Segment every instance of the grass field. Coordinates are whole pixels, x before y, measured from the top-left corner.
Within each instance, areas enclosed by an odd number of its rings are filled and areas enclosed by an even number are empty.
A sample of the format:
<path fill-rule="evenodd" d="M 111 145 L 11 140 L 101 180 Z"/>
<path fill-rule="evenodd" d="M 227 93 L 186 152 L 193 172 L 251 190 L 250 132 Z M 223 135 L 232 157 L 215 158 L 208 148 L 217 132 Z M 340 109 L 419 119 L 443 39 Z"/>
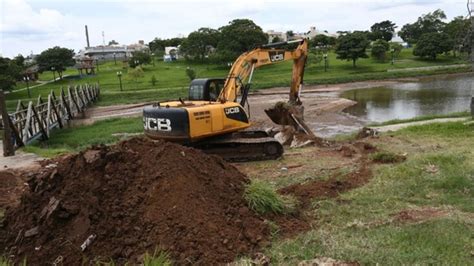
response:
<path fill-rule="evenodd" d="M 98 105 L 109 105 L 169 99 L 174 99 L 187 96 L 187 87 L 190 81 L 185 73 L 187 67 L 194 69 L 198 78 L 207 77 L 225 77 L 229 71 L 228 67 L 214 64 L 200 64 L 182 61 L 167 63 L 155 60 L 155 65 L 144 65 L 144 76 L 135 80 L 127 74 L 128 66 L 119 61 L 116 66 L 113 62 L 100 63 L 99 70 L 95 76 L 90 76 L 79 79 L 69 78 L 32 89 L 32 98 L 35 99 L 40 95 L 46 96 L 51 90 L 59 91 L 60 87 L 77 84 L 99 82 L 102 90 L 102 98 Z M 337 83 L 364 80 L 417 76 L 444 73 L 465 72 L 470 70 L 466 67 L 462 67 L 446 69 L 413 71 L 407 72 L 386 72 L 390 69 L 397 69 L 443 65 L 456 65 L 466 63 L 461 57 L 454 58 L 450 55 L 442 55 L 435 61 L 420 59 L 413 56 L 411 49 L 404 49 L 393 66 L 389 61 L 379 62 L 370 58 L 357 60 L 357 68 L 352 68 L 352 62 L 337 60 L 335 53 L 329 53 L 329 68 L 326 73 L 322 62 L 317 63 L 310 59 L 305 71 L 305 83 L 310 84 L 318 84 Z M 256 70 L 253 81 L 253 89 L 259 89 L 280 86 L 288 86 L 291 79 L 291 61 L 278 64 L 265 66 Z M 27 92 L 24 90 L 11 93 L 7 95 L 7 106 L 11 109 L 15 107 L 18 99 L 27 100 Z M 53 78 L 51 72 L 45 72 L 40 76 L 40 80 L 49 80 Z M 120 91 L 117 71 L 122 71 L 123 91 Z M 77 70 L 69 69 L 63 74 L 77 75 Z M 153 75 L 157 78 L 157 82 L 154 87 L 150 81 Z M 16 87 L 21 88 L 22 83 Z"/>
<path fill-rule="evenodd" d="M 294 265 L 303 260 L 309 260 L 319 257 L 328 257 L 343 261 L 356 261 L 362 264 L 409 265 L 424 265 L 428 264 L 447 265 L 472 265 L 472 255 L 474 251 L 474 206 L 472 202 L 474 195 L 474 126 L 456 122 L 411 127 L 394 133 L 382 135 L 379 139 L 368 140 L 379 149 L 399 154 L 406 153 L 408 158 L 405 162 L 396 164 L 377 164 L 373 169 L 373 176 L 367 184 L 359 188 L 343 193 L 336 199 L 313 199 L 309 212 L 314 218 L 313 229 L 292 239 L 275 239 L 273 245 L 263 253 L 270 257 L 273 264 Z M 298 154 L 306 154 L 303 159 L 293 156 L 286 156 L 284 160 L 277 162 L 259 162 L 252 166 L 251 177 L 266 180 L 278 187 L 283 187 L 291 183 L 328 178 L 317 169 L 330 167 L 334 162 L 330 158 L 320 157 L 316 160 L 305 158 L 314 152 L 310 147 L 291 152 Z M 399 213 L 411 212 L 416 213 L 425 213 L 418 220 L 402 222 L 395 219 Z M 302 162 L 305 169 L 300 171 L 290 171 L 277 174 L 282 165 L 297 165 Z"/>

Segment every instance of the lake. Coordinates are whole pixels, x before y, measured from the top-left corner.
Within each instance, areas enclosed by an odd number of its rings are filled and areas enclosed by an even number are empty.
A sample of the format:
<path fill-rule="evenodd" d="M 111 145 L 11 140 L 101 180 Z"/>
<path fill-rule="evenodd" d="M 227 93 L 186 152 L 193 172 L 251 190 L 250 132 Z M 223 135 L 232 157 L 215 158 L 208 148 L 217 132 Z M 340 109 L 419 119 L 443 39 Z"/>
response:
<path fill-rule="evenodd" d="M 470 110 L 471 95 L 473 95 L 474 85 L 474 77 L 471 73 L 470 75 L 442 76 L 426 78 L 418 82 L 411 82 L 395 84 L 391 86 L 366 89 L 355 89 L 342 92 L 341 97 L 356 101 L 357 104 L 346 109 L 345 112 L 368 121 L 377 122 L 382 122 L 394 119 L 406 119 L 426 115 L 445 114 Z"/>

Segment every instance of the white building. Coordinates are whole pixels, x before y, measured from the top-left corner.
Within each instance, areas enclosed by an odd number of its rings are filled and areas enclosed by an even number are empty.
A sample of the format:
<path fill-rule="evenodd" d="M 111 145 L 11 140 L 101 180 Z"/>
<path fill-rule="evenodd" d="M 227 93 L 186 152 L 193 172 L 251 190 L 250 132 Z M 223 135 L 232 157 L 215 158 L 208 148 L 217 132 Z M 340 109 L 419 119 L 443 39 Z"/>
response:
<path fill-rule="evenodd" d="M 170 47 L 165 47 L 165 53 L 163 59 L 165 62 L 174 61 L 179 59 L 179 45 L 178 47 L 168 46 Z"/>
<path fill-rule="evenodd" d="M 275 38 L 277 38 L 281 41 L 287 41 L 287 36 L 285 32 L 277 32 L 273 30 L 269 30 L 265 33 L 268 35 L 268 39 L 269 43 L 272 43 Z"/>

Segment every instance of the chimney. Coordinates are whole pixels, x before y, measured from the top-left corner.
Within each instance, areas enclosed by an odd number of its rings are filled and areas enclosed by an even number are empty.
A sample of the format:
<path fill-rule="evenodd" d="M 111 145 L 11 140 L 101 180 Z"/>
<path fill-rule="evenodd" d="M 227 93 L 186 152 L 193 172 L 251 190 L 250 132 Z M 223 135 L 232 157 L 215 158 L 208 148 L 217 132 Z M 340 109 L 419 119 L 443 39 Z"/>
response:
<path fill-rule="evenodd" d="M 90 48 L 89 38 L 88 29 L 87 25 L 85 25 L 85 31 L 87 44 L 87 48 Z"/>

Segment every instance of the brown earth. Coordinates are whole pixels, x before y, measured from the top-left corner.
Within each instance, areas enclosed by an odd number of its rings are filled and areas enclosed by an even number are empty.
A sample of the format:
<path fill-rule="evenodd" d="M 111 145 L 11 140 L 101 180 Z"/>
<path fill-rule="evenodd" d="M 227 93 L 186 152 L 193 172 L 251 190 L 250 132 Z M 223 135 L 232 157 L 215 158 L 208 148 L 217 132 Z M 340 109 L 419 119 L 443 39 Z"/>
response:
<path fill-rule="evenodd" d="M 24 194 L 18 207 L 7 210 L 0 234 L 0 249 L 17 263 L 26 257 L 31 265 L 44 265 L 60 261 L 65 265 L 75 265 L 90 261 L 114 259 L 114 263 L 139 262 L 145 252 L 152 252 L 157 248 L 167 251 L 177 264 L 221 264 L 233 261 L 240 254 L 250 255 L 268 243 L 269 231 L 267 223 L 247 208 L 242 196 L 247 178 L 234 167 L 217 157 L 206 155 L 197 150 L 166 142 L 153 142 L 145 139 L 135 138 L 115 145 L 94 147 L 78 154 L 61 157 L 50 162 L 28 180 L 30 191 Z M 81 251 L 81 246 L 88 238 L 92 240 L 85 250 Z"/>
<path fill-rule="evenodd" d="M 21 195 L 27 188 L 25 183 L 26 179 L 23 174 L 13 170 L 6 170 L 4 171 L 0 171 L 0 209 L 5 209 L 9 207 L 12 207 L 18 204 Z"/>
<path fill-rule="evenodd" d="M 367 183 L 371 176 L 371 171 L 370 164 L 366 155 L 376 150 L 375 147 L 368 143 L 358 141 L 356 142 L 343 145 L 338 149 L 343 157 L 347 157 L 358 156 L 355 162 L 356 170 L 341 176 L 339 173 L 336 173 L 326 180 L 315 180 L 304 183 L 298 183 L 283 188 L 279 190 L 279 193 L 286 195 L 291 194 L 297 197 L 299 201 L 303 204 L 303 207 L 307 207 L 313 198 L 333 198 L 339 196 L 340 193 L 359 187 Z"/>

